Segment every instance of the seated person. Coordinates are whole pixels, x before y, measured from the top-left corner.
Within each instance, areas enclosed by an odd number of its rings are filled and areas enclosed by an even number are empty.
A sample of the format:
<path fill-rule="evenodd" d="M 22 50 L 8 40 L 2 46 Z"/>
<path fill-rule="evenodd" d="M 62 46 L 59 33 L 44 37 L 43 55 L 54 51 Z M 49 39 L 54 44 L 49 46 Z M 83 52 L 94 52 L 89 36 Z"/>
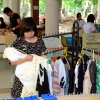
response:
<path fill-rule="evenodd" d="M 0 29 L 6 28 L 7 25 L 6 24 L 4 21 L 4 20 L 1 16 L 0 18 Z"/>
<path fill-rule="evenodd" d="M 83 29 L 84 33 L 88 34 L 93 33 L 97 33 L 96 28 L 94 24 L 94 22 L 95 18 L 93 14 L 90 14 L 89 16 L 88 14 L 87 23 L 83 25 Z"/>
<path fill-rule="evenodd" d="M 81 13 L 77 13 L 77 20 L 79 24 L 79 29 L 82 29 L 84 24 L 86 23 L 84 19 L 80 18 L 82 17 Z M 75 29 L 77 29 L 78 28 L 76 23 L 75 25 Z"/>

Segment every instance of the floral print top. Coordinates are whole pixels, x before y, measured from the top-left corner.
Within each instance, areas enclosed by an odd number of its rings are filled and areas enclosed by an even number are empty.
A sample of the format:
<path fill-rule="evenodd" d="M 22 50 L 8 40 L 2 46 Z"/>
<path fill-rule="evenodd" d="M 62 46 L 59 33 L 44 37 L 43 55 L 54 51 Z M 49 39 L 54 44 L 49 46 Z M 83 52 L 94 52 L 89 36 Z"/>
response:
<path fill-rule="evenodd" d="M 13 42 L 12 47 L 13 47 L 19 51 L 26 54 L 35 54 L 41 56 L 42 52 L 44 52 L 46 49 L 46 47 L 43 40 L 39 38 L 37 40 L 35 43 L 31 43 L 26 41 L 23 37 L 20 37 L 18 38 Z"/>

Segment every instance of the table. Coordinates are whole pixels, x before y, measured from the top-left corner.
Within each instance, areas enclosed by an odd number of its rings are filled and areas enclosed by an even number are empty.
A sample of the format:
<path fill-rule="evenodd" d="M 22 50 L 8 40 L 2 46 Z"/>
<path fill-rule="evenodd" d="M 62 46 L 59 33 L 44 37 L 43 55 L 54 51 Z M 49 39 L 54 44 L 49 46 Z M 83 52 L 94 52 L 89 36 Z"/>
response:
<path fill-rule="evenodd" d="M 10 46 L 17 37 L 13 32 L 6 31 L 5 34 L 6 35 L 0 34 L 0 41 L 0 45 L 6 45 L 6 48 L 9 44 Z M 0 33 L 3 31 L 1 30 L 0 30 Z M 1 52 L 1 54 L 2 54 L 2 53 Z"/>

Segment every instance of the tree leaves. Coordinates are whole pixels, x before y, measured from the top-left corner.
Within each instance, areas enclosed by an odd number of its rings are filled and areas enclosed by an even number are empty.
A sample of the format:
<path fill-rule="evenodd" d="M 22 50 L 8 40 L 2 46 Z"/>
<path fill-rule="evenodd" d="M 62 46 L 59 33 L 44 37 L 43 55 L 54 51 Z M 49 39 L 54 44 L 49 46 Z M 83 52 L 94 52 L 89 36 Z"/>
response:
<path fill-rule="evenodd" d="M 3 0 L 0 0 L 0 9 L 3 8 Z"/>
<path fill-rule="evenodd" d="M 98 4 L 98 0 L 90 0 L 94 6 Z"/>
<path fill-rule="evenodd" d="M 39 0 L 39 6 L 40 14 L 41 14 L 45 13 L 45 0 Z"/>

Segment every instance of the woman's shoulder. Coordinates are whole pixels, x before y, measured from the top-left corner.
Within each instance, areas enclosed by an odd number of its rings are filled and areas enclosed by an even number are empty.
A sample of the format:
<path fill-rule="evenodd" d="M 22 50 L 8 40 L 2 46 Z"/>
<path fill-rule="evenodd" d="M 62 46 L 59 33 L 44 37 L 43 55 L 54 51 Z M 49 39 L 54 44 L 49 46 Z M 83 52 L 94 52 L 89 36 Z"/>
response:
<path fill-rule="evenodd" d="M 43 40 L 44 39 L 38 38 L 37 39 L 37 40 L 42 42 Z"/>
<path fill-rule="evenodd" d="M 44 40 L 43 40 L 40 38 L 38 38 L 37 43 L 44 45 L 42 44 L 44 44 Z"/>
<path fill-rule="evenodd" d="M 18 37 L 18 39 L 17 37 L 15 41 L 18 42 L 22 41 L 24 39 L 22 37 Z"/>
<path fill-rule="evenodd" d="M 21 40 L 22 38 L 23 37 L 19 37 L 15 40 Z"/>
<path fill-rule="evenodd" d="M 18 47 L 24 44 L 23 40 L 24 41 L 25 40 L 21 37 L 19 37 L 13 42 L 12 46 L 14 47 Z"/>

